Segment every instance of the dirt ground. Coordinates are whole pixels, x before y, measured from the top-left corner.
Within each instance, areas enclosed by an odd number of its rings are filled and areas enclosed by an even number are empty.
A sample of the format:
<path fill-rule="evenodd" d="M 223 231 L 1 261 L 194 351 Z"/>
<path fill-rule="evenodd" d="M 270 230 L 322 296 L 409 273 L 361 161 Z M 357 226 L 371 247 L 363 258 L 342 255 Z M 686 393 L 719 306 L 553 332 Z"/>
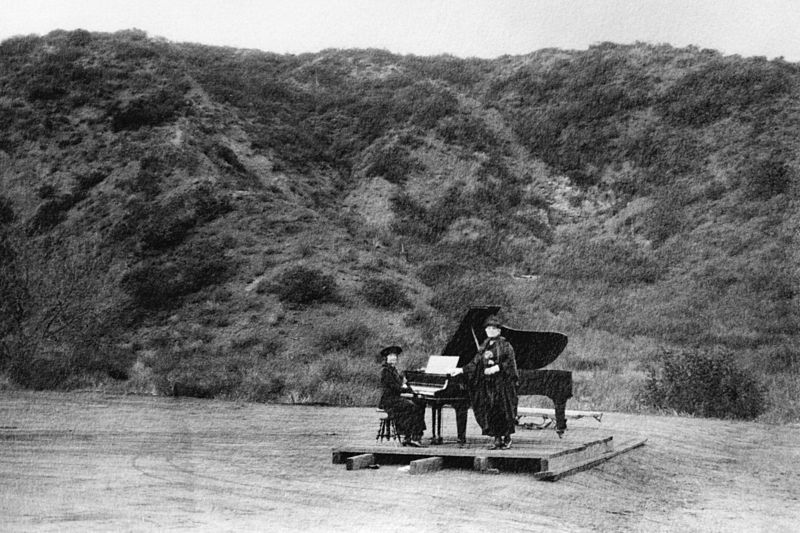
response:
<path fill-rule="evenodd" d="M 392 464 L 376 470 L 349 471 L 331 462 L 331 448 L 349 442 L 374 443 L 377 421 L 374 409 L 286 406 L 134 396 L 110 396 L 97 393 L 41 393 L 0 391 L 0 513 L 3 531 L 504 531 L 799 531 L 800 499 L 800 425 L 775 427 L 752 423 L 606 413 L 600 424 L 590 418 L 572 422 L 565 438 L 579 442 L 601 432 L 613 435 L 616 442 L 639 437 L 649 439 L 646 445 L 594 468 L 555 482 L 538 482 L 528 473 L 483 474 L 469 470 L 448 470 L 412 477 Z M 553 430 L 519 432 L 519 438 L 558 439 Z M 445 413 L 445 434 L 454 432 L 452 413 Z M 470 414 L 470 435 L 479 434 Z"/>

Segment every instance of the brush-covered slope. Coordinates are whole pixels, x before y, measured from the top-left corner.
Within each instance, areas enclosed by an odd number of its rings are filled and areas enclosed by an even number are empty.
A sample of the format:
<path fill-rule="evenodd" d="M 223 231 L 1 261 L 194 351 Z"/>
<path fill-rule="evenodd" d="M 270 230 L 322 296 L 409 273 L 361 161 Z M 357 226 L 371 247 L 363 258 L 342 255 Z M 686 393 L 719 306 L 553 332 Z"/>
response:
<path fill-rule="evenodd" d="M 387 343 L 403 343 L 414 365 L 440 350 L 466 305 L 491 302 L 504 305 L 507 321 L 518 327 L 561 329 L 572 338 L 558 365 L 577 369 L 576 401 L 629 409 L 644 375 L 642 365 L 657 345 L 720 346 L 770 380 L 796 368 L 798 312 L 798 141 L 800 74 L 796 65 L 757 58 L 725 57 L 707 50 L 604 44 L 579 53 L 551 50 L 493 60 L 400 56 L 377 50 L 328 51 L 297 56 L 165 42 L 134 30 L 105 35 L 78 31 L 8 39 L 0 45 L 0 196 L 3 230 L 3 368 L 9 381 L 39 388 L 115 380 L 119 389 L 254 399 L 351 403 L 372 401 L 376 385 L 373 353 Z"/>

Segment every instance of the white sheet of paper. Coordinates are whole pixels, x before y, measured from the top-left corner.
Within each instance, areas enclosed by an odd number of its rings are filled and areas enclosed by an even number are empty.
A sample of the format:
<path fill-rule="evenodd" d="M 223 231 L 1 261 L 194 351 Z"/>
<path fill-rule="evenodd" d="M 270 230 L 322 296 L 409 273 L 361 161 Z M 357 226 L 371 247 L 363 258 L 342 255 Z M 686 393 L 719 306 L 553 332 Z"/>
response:
<path fill-rule="evenodd" d="M 457 368 L 459 357 L 457 356 L 430 356 L 425 371 L 427 373 L 442 374 L 446 374 Z"/>

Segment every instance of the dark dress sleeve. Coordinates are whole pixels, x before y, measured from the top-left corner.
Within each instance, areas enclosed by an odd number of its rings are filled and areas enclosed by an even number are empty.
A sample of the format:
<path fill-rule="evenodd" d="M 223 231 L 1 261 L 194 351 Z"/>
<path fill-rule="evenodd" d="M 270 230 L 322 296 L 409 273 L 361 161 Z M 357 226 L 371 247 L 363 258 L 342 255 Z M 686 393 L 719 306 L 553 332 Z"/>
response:
<path fill-rule="evenodd" d="M 382 368 L 381 379 L 381 386 L 384 392 L 388 396 L 400 396 L 402 389 L 402 379 L 397 371 L 393 371 L 391 367 L 386 366 Z"/>
<path fill-rule="evenodd" d="M 499 362 L 501 370 L 505 378 L 516 384 L 519 380 L 518 370 L 516 363 L 515 353 L 513 347 L 509 342 L 504 340 L 502 343 L 501 348 L 503 352 Z"/>
<path fill-rule="evenodd" d="M 478 349 L 477 353 L 473 357 L 471 361 L 462 367 L 464 373 L 468 379 L 468 383 L 473 383 L 477 377 L 477 372 L 483 368 L 482 361 L 482 355 L 485 348 L 485 341 Z"/>

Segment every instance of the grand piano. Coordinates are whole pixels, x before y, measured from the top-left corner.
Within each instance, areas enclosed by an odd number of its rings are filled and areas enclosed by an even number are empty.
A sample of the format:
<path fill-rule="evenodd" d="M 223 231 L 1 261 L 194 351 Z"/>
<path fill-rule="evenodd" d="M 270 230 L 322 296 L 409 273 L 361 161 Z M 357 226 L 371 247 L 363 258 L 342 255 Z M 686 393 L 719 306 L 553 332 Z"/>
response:
<path fill-rule="evenodd" d="M 470 308 L 461 321 L 458 328 L 443 350 L 442 355 L 432 357 L 426 370 L 406 371 L 405 375 L 408 386 L 416 397 L 422 398 L 431 409 L 432 425 L 432 444 L 442 444 L 442 408 L 448 405 L 455 409 L 458 441 L 463 443 L 466 438 L 467 412 L 470 405 L 465 375 L 451 376 L 434 368 L 443 361 L 451 361 L 457 368 L 468 364 L 476 353 L 478 345 L 487 338 L 482 324 L 489 316 L 498 314 L 500 306 L 481 306 Z M 560 333 L 517 330 L 502 326 L 501 333 L 514 348 L 520 381 L 518 395 L 546 395 L 555 403 L 556 429 L 560 436 L 566 429 L 565 409 L 567 400 L 572 396 L 572 372 L 556 370 L 540 370 L 556 359 L 567 345 L 567 337 Z M 435 360 L 437 365 L 430 364 Z"/>

